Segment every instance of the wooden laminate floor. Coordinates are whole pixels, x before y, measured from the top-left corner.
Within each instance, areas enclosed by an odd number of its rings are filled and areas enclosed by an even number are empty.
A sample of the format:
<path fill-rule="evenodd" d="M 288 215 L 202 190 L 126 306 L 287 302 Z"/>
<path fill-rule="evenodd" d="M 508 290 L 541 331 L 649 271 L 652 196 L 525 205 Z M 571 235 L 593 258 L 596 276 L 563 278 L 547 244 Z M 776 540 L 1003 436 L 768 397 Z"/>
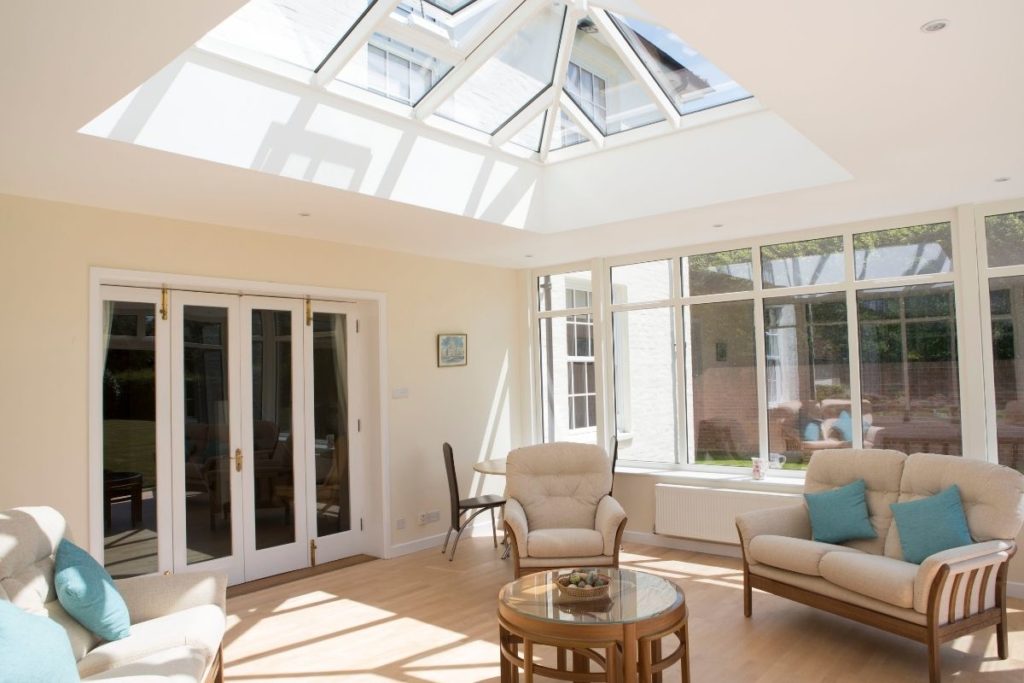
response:
<path fill-rule="evenodd" d="M 511 577 L 511 563 L 500 560 L 488 537 L 463 538 L 454 562 L 449 563 L 436 548 L 389 561 L 375 561 L 231 598 L 225 646 L 226 680 L 240 682 L 318 681 L 436 683 L 498 682 L 496 593 Z M 625 545 L 623 565 L 660 574 L 684 587 L 690 610 L 691 674 L 695 683 L 885 682 L 927 681 L 926 647 L 771 595 L 755 593 L 753 619 L 743 619 L 741 606 L 742 580 L 740 560 L 647 546 Z M 1024 601 L 1010 601 L 1010 660 L 998 660 L 993 628 L 949 643 L 943 649 L 944 680 L 995 683 L 1024 683 Z M 666 678 L 666 683 L 679 681 L 678 666 Z"/>

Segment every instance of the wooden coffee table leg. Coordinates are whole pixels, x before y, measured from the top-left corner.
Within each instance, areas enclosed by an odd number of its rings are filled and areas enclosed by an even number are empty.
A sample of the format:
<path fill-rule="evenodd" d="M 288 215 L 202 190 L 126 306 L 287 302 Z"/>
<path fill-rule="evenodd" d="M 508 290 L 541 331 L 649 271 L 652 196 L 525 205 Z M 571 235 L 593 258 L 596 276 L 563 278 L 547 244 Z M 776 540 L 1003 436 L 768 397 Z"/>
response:
<path fill-rule="evenodd" d="M 566 653 L 566 649 L 562 647 L 556 647 L 556 668 L 560 671 L 566 671 L 566 659 L 567 661 Z"/>
<path fill-rule="evenodd" d="M 590 673 L 590 659 L 575 650 L 573 650 L 572 658 L 573 662 L 573 666 L 572 671 L 575 673 Z"/>
<path fill-rule="evenodd" d="M 683 647 L 682 658 L 680 663 L 681 669 L 681 683 L 689 683 L 690 679 L 690 664 L 688 636 L 688 628 L 685 622 L 678 632 L 678 636 Z"/>
<path fill-rule="evenodd" d="M 524 683 L 533 683 L 534 679 L 533 670 L 533 642 L 527 639 L 528 640 L 524 640 L 523 651 L 523 659 Z"/>
<path fill-rule="evenodd" d="M 623 672 L 623 679 L 624 683 L 637 683 L 638 664 L 637 649 L 638 644 L 635 623 L 628 623 L 623 625 L 622 659 L 621 668 Z"/>
<path fill-rule="evenodd" d="M 499 626 L 499 656 L 500 678 L 500 683 L 510 683 L 511 679 L 510 670 L 510 665 L 505 655 L 505 650 L 508 646 L 508 632 L 501 626 Z"/>
<path fill-rule="evenodd" d="M 654 641 L 641 641 L 639 645 L 639 679 L 644 683 L 649 683 L 652 679 L 652 662 L 654 646 Z M 658 661 L 655 657 L 653 661 Z"/>
<path fill-rule="evenodd" d="M 660 662 L 662 654 L 662 644 L 660 638 L 656 638 L 650 641 L 651 652 L 650 657 L 654 663 Z M 650 674 L 652 683 L 662 683 L 663 676 L 661 672 L 660 672 Z"/>

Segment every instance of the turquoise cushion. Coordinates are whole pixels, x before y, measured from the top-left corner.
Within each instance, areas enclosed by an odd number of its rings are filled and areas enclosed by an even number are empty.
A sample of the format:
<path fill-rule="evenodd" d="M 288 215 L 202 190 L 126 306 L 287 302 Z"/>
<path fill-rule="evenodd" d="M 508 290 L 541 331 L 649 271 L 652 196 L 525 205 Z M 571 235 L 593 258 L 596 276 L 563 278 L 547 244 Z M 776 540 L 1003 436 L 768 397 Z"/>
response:
<path fill-rule="evenodd" d="M 954 485 L 935 495 L 910 502 L 891 504 L 905 561 L 919 564 L 931 555 L 948 549 L 969 545 L 974 542 L 970 534 L 958 487 Z"/>
<path fill-rule="evenodd" d="M 0 683 L 61 683 L 80 680 L 74 655 L 66 632 L 58 623 L 44 616 L 27 613 L 5 600 L 0 599 Z"/>
<path fill-rule="evenodd" d="M 86 552 L 67 540 L 62 540 L 56 552 L 54 582 L 58 599 L 65 610 L 83 626 L 104 640 L 113 641 L 127 637 L 130 633 L 130 620 L 127 606 L 114 585 L 109 573 Z"/>
<path fill-rule="evenodd" d="M 840 543 L 851 540 L 877 538 L 877 533 L 870 521 L 865 496 L 866 485 L 862 479 L 842 487 L 818 493 L 804 493 L 808 508 L 814 541 L 830 543 Z"/>
<path fill-rule="evenodd" d="M 844 410 L 840 414 L 833 425 L 833 430 L 838 433 L 842 441 L 852 442 L 853 434 L 852 418 L 850 413 Z"/>
<path fill-rule="evenodd" d="M 820 441 L 822 438 L 821 422 L 816 420 L 809 420 L 804 426 L 802 433 L 802 441 Z"/>

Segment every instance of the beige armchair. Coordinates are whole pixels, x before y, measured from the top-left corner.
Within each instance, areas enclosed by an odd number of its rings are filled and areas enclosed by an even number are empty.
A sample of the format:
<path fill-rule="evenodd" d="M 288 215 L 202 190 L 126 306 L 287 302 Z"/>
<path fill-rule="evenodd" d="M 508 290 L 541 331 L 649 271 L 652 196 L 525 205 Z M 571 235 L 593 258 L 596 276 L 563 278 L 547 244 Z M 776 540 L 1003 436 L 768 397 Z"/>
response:
<path fill-rule="evenodd" d="M 515 576 L 549 569 L 565 567 L 618 567 L 619 548 L 626 521 L 624 509 L 610 494 L 612 483 L 611 462 L 603 449 L 593 445 L 557 442 L 517 449 L 510 453 L 507 462 L 507 501 L 504 514 L 506 531 L 512 547 Z"/>

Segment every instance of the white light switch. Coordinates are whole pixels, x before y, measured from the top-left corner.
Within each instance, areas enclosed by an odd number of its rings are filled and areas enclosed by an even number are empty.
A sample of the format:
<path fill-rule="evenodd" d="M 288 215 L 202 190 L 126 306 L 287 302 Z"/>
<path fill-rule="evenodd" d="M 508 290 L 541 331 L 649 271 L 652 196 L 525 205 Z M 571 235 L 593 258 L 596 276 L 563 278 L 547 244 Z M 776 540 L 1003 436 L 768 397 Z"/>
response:
<path fill-rule="evenodd" d="M 406 399 L 409 395 L 409 391 L 407 387 L 400 387 L 392 389 L 392 399 Z"/>

